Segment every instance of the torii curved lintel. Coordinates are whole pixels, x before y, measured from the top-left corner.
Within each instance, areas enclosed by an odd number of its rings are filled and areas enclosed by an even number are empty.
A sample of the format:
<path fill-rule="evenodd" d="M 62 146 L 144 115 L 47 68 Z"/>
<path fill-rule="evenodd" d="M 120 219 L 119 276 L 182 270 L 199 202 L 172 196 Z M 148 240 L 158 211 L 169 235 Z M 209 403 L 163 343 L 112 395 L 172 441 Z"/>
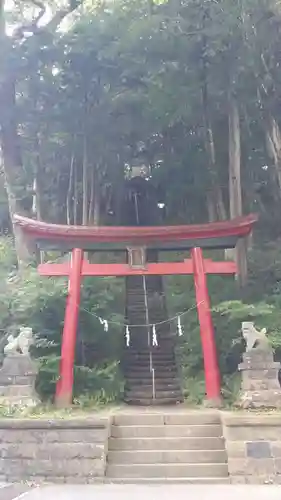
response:
<path fill-rule="evenodd" d="M 60 242 L 80 241 L 81 245 L 89 243 L 124 243 L 124 248 L 129 240 L 130 244 L 143 245 L 150 243 L 180 242 L 194 239 L 198 240 L 227 238 L 232 236 L 236 239 L 249 235 L 258 219 L 257 215 L 252 214 L 231 220 L 204 224 L 192 225 L 158 226 L 137 227 L 119 226 L 83 226 L 63 225 L 48 223 L 27 218 L 16 214 L 13 218 L 13 222 L 29 237 L 36 240 L 47 240 Z"/>

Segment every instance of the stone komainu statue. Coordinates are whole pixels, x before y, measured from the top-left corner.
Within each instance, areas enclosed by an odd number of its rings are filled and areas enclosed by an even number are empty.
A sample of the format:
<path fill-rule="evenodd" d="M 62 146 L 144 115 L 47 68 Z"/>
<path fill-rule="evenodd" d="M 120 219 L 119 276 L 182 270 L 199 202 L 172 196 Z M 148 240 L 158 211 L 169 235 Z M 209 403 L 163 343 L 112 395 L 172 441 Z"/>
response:
<path fill-rule="evenodd" d="M 7 338 L 8 342 L 4 349 L 4 353 L 7 355 L 16 354 L 21 354 L 27 356 L 29 355 L 29 349 L 33 341 L 33 337 L 32 328 L 28 327 L 21 327 L 19 335 L 15 338 L 12 334 Z"/>
<path fill-rule="evenodd" d="M 261 350 L 267 350 L 271 347 L 268 339 L 266 335 L 266 330 L 264 327 L 262 330 L 258 331 L 255 327 L 253 322 L 242 322 L 242 335 L 245 340 L 246 344 L 246 352 L 250 351 L 255 348 Z"/>

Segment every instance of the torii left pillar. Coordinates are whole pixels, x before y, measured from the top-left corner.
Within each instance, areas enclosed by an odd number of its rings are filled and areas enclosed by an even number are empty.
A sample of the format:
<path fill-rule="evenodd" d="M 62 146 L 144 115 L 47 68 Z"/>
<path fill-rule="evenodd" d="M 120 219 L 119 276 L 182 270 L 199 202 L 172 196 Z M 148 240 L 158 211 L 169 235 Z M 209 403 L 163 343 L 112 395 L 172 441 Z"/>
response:
<path fill-rule="evenodd" d="M 83 258 L 83 250 L 79 249 L 73 249 L 71 256 L 71 263 L 69 275 L 69 286 L 66 306 L 62 340 L 60 370 L 60 377 L 57 383 L 55 400 L 58 407 L 64 407 L 72 405 L 72 395 L 74 375 L 74 366 L 76 339 L 76 335 L 78 323 L 81 292 L 81 277 Z"/>
<path fill-rule="evenodd" d="M 194 278 L 197 307 L 198 317 L 200 325 L 201 340 L 203 353 L 206 391 L 208 405 L 213 406 L 220 406 L 221 401 L 220 377 L 217 357 L 210 303 L 207 284 L 207 278 L 204 265 L 203 253 L 201 248 L 193 248 L 191 252 L 194 269 Z"/>

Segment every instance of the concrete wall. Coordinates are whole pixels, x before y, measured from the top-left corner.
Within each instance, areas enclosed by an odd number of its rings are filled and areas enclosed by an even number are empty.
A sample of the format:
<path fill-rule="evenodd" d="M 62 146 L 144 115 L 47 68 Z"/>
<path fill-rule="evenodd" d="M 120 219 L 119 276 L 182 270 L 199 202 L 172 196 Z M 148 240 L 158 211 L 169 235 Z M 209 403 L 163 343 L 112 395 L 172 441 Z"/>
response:
<path fill-rule="evenodd" d="M 26 420 L 10 419 L 0 420 L 0 481 L 19 481 L 23 480 L 36 481 L 83 483 L 91 482 L 104 477 L 105 473 L 109 428 L 109 420 L 105 418 L 90 418 L 92 419 L 46 420 L 38 420 L 30 419 Z"/>
<path fill-rule="evenodd" d="M 281 414 L 270 414 L 240 413 L 222 413 L 223 430 L 228 459 L 229 474 L 233 483 L 273 484 L 281 484 Z"/>

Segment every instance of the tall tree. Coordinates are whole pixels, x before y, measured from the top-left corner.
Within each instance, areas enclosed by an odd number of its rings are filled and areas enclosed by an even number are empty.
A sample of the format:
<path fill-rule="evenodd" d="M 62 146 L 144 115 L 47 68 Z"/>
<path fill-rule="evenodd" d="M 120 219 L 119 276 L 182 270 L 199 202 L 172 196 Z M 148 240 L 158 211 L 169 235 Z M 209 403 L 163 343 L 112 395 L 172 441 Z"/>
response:
<path fill-rule="evenodd" d="M 32 19 L 26 21 L 14 28 L 13 35 L 8 35 L 6 21 L 5 0 L 0 0 L 0 43 L 2 48 L 1 53 L 0 80 L 0 139 L 10 214 L 11 221 L 15 212 L 25 216 L 28 211 L 26 205 L 26 184 L 21 145 L 21 140 L 19 132 L 17 116 L 16 91 L 21 72 L 20 55 L 24 55 L 28 58 L 36 53 L 37 49 L 54 35 L 57 28 L 65 17 L 82 3 L 78 0 L 70 0 L 67 6 L 57 10 L 49 22 L 45 26 L 40 26 L 40 22 L 46 13 L 47 4 L 40 0 L 31 0 L 31 4 L 37 11 Z M 31 258 L 31 250 L 27 242 L 23 238 L 19 230 L 14 226 L 15 242 L 19 266 Z M 30 5 L 27 1 L 26 6 Z"/>

